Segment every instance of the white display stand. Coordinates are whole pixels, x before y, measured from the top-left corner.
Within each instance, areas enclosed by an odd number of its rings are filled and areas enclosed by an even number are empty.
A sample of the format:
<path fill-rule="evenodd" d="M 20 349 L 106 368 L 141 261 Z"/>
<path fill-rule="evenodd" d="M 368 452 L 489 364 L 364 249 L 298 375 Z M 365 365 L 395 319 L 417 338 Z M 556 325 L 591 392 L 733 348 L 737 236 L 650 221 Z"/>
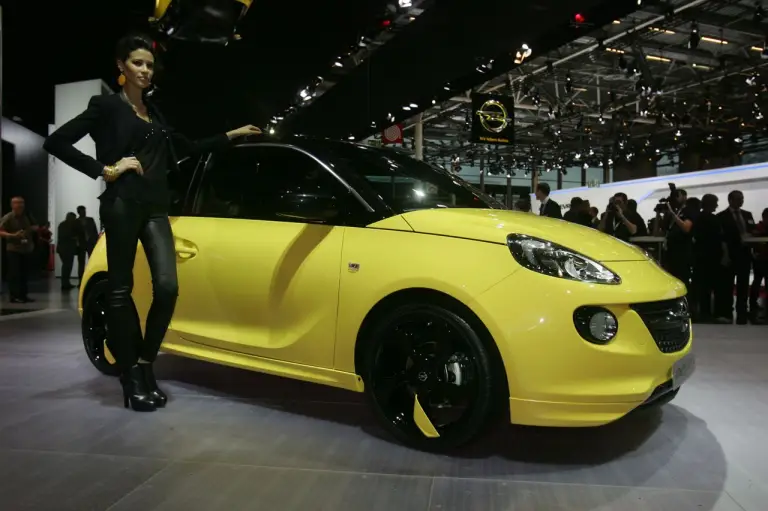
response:
<path fill-rule="evenodd" d="M 734 167 L 662 176 L 603 184 L 597 187 L 583 187 L 552 191 L 550 196 L 566 210 L 572 197 L 579 197 L 588 201 L 602 212 L 606 209 L 609 200 L 616 192 L 622 192 L 638 202 L 638 212 L 644 219 L 649 220 L 655 216 L 654 209 L 660 199 L 669 196 L 668 183 L 674 183 L 679 188 L 685 189 L 690 197 L 701 197 L 705 194 L 715 194 L 719 199 L 719 211 L 728 207 L 727 196 L 733 190 L 743 191 L 745 199 L 743 209 L 753 212 L 755 221 L 759 221 L 763 209 L 768 207 L 768 162 Z M 538 201 L 532 199 L 534 211 L 538 211 Z"/>
<path fill-rule="evenodd" d="M 49 157 L 49 216 L 54 236 L 54 244 L 56 241 L 57 227 L 65 218 L 68 212 L 76 212 L 76 208 L 81 205 L 86 207 L 88 216 L 95 218 L 97 226 L 100 225 L 98 197 L 104 189 L 103 179 L 94 180 L 75 170 L 54 157 Z M 101 79 L 57 85 L 55 89 L 55 124 L 49 127 L 49 133 L 73 118 L 85 110 L 92 96 L 111 92 Z M 95 146 L 91 137 L 87 136 L 76 144 L 77 148 L 86 154 L 95 157 Z M 61 277 L 61 260 L 56 256 L 55 275 Z M 73 277 L 77 277 L 77 263 L 73 269 Z"/>

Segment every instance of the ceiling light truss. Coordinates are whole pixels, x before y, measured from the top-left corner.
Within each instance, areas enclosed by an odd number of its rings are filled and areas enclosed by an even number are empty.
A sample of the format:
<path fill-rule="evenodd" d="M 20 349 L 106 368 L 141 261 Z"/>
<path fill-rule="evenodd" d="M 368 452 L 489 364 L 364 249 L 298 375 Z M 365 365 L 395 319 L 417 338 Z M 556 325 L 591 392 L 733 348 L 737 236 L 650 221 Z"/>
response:
<path fill-rule="evenodd" d="M 587 35 L 553 53 L 553 57 L 535 55 L 512 74 L 491 79 L 476 89 L 486 92 L 501 92 L 506 88 L 516 99 L 516 139 L 521 146 L 531 140 L 547 145 L 546 133 L 556 126 L 562 140 L 561 148 L 545 147 L 543 151 L 556 152 L 581 144 L 586 136 L 595 147 L 611 145 L 621 136 L 627 149 L 642 141 L 646 144 L 659 137 L 668 137 L 670 142 L 679 129 L 682 136 L 696 129 L 727 131 L 742 126 L 751 129 L 760 125 L 762 119 L 743 119 L 750 105 L 747 101 L 725 101 L 730 97 L 740 97 L 741 89 L 729 93 L 733 81 L 765 92 L 765 82 L 758 73 L 768 62 L 759 60 L 766 41 L 758 29 L 746 27 L 738 9 L 755 9 L 741 2 L 704 0 L 676 3 L 674 17 L 645 5 L 628 19 Z M 436 108 L 424 112 L 425 136 L 449 139 L 467 137 L 459 128 L 462 116 L 454 114 L 468 105 L 468 96 L 458 95 Z M 692 21 L 697 23 L 701 37 L 698 49 L 688 49 L 685 44 Z M 628 75 L 615 67 L 618 56 L 624 57 L 627 67 L 637 66 L 642 83 L 635 73 Z M 706 108 L 701 106 L 698 97 L 710 86 L 714 98 Z M 472 145 L 462 147 L 450 146 L 441 150 L 435 156 L 472 150 Z M 562 109 L 566 104 L 571 109 L 566 115 L 549 116 L 549 107 Z M 562 94 L 565 76 L 571 77 L 568 94 Z M 768 104 L 760 108 L 760 115 L 768 111 Z M 525 148 L 517 147 L 512 152 L 525 152 Z"/>

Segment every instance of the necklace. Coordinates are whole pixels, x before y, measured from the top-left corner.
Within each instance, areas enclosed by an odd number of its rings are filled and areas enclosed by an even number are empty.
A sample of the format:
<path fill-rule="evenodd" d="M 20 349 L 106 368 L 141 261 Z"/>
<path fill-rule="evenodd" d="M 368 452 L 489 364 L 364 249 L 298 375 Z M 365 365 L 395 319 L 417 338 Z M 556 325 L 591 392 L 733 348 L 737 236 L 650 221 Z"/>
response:
<path fill-rule="evenodd" d="M 148 109 L 144 116 L 139 110 L 130 100 L 124 90 L 120 94 L 122 99 L 129 105 L 130 105 L 133 110 L 138 117 L 142 120 L 146 122 L 151 124 L 152 122 L 151 116 L 149 114 Z"/>

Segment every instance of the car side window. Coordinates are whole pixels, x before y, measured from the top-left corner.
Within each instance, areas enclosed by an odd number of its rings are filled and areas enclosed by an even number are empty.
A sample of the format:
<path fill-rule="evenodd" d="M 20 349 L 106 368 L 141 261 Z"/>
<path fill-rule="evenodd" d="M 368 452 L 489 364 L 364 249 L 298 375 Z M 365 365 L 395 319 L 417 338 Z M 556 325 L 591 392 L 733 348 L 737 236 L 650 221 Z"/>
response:
<path fill-rule="evenodd" d="M 212 217 L 343 225 L 352 198 L 347 189 L 314 159 L 300 151 L 286 147 L 240 147 L 215 155 L 210 168 L 206 171 L 197 200 L 195 209 L 197 215 Z"/>

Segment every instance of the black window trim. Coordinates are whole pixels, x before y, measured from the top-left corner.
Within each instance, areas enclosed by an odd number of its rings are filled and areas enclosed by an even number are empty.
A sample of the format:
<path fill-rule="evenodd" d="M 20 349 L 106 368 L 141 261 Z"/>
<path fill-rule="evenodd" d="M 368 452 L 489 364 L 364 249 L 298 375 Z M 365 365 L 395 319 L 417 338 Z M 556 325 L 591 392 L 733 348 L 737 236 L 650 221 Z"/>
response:
<path fill-rule="evenodd" d="M 365 208 L 368 213 L 376 213 L 376 210 L 344 179 L 327 164 L 316 156 L 308 151 L 292 144 L 272 143 L 246 143 L 238 144 L 235 148 L 260 148 L 264 147 L 275 148 L 283 148 L 296 151 L 310 158 L 318 164 L 332 176 Z M 204 159 L 202 166 L 199 182 L 195 185 L 193 176 L 193 181 L 190 185 L 190 190 L 194 185 L 194 197 L 191 201 L 191 208 L 188 212 L 189 216 L 201 216 L 199 212 L 199 202 L 200 192 L 205 182 L 206 174 L 211 170 L 211 164 L 214 160 L 214 153 L 209 153 Z M 189 201 L 189 197 L 185 203 L 185 210 Z"/>
<path fill-rule="evenodd" d="M 262 147 L 285 148 L 293 150 L 303 154 L 313 160 L 328 172 L 345 188 L 352 194 L 369 213 L 375 212 L 375 209 L 360 195 L 357 190 L 353 187 L 325 162 L 310 152 L 298 146 L 291 144 L 268 142 L 263 143 L 250 143 L 240 144 L 236 147 L 253 147 L 255 148 Z"/>

